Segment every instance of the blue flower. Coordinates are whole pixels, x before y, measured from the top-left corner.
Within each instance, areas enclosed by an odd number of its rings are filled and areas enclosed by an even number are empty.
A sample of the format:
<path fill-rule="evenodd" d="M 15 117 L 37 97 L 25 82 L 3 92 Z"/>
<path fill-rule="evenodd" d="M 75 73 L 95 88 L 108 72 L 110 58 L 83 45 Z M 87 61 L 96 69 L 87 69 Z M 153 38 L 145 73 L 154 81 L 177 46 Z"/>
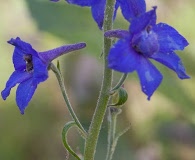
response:
<path fill-rule="evenodd" d="M 140 14 L 145 12 L 146 11 L 146 7 L 145 0 L 116 0 L 114 18 L 116 15 L 116 13 L 119 6 L 121 7 L 123 16 L 125 17 L 125 19 L 129 21 L 135 17 L 139 16 Z M 106 2 L 106 0 L 66 0 L 69 4 L 73 4 L 84 7 L 91 7 L 91 9 L 92 15 L 97 24 L 100 30 L 101 29 L 102 29 L 104 18 L 104 14 Z M 55 2 L 60 1 L 58 0 L 49 0 Z"/>
<path fill-rule="evenodd" d="M 73 4 L 78 5 L 84 7 L 91 7 L 91 12 L 93 17 L 99 28 L 100 29 L 102 29 L 104 18 L 104 13 L 106 2 L 106 0 L 66 0 L 69 4 Z M 118 6 L 115 7 L 118 8 Z"/>
<path fill-rule="evenodd" d="M 24 115 L 24 111 L 32 97 L 39 83 L 45 81 L 48 77 L 48 67 L 51 61 L 61 55 L 65 53 L 83 48 L 86 46 L 85 43 L 81 43 L 69 45 L 62 46 L 58 48 L 51 50 L 43 52 L 38 52 L 32 48 L 30 44 L 23 41 L 18 37 L 16 39 L 12 39 L 7 42 L 15 47 L 13 54 L 13 62 L 15 70 L 10 77 L 6 84 L 6 85 L 5 89 L 1 92 L 2 97 L 5 101 L 9 95 L 12 87 L 13 87 L 18 83 L 20 84 L 19 85 L 16 92 L 16 101 L 22 115 L 23 113 Z"/>
<path fill-rule="evenodd" d="M 147 95 L 148 101 L 161 82 L 163 77 L 157 69 L 149 60 L 150 59 L 156 60 L 169 68 L 177 73 L 178 77 L 181 79 L 186 79 L 191 78 L 185 73 L 185 69 L 180 59 L 174 51 L 177 50 L 183 50 L 188 44 L 187 40 L 181 35 L 173 28 L 167 24 L 163 23 L 156 24 L 156 6 L 152 10 L 143 14 L 138 17 L 131 20 L 131 24 L 128 31 L 123 30 L 119 30 L 109 31 L 105 33 L 105 37 L 115 37 L 120 38 L 113 46 L 110 50 L 108 57 L 108 64 L 109 68 L 113 69 L 120 72 L 126 73 L 130 73 L 136 71 L 139 77 L 142 89 L 143 92 Z M 126 9 L 124 12 L 129 13 Z"/>

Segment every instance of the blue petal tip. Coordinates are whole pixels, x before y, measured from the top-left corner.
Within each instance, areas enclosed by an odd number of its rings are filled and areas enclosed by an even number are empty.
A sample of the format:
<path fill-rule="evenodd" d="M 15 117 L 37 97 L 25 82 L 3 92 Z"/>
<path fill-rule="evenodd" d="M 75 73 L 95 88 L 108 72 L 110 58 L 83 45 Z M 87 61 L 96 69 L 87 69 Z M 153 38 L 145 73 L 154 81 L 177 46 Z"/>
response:
<path fill-rule="evenodd" d="M 149 102 L 151 98 L 151 96 L 148 96 L 147 99 Z"/>
<path fill-rule="evenodd" d="M 24 111 L 22 111 L 20 110 L 21 115 L 24 115 Z"/>

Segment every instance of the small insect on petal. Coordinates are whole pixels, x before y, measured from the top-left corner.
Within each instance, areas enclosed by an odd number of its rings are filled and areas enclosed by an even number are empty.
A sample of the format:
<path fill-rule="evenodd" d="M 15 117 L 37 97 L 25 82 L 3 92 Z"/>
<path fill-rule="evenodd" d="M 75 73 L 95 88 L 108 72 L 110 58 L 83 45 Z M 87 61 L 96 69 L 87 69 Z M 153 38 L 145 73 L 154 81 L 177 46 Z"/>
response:
<path fill-rule="evenodd" d="M 26 65 L 26 71 L 29 72 L 33 70 L 33 66 L 32 55 L 28 54 L 25 54 L 23 57 L 24 61 L 25 59 Z"/>

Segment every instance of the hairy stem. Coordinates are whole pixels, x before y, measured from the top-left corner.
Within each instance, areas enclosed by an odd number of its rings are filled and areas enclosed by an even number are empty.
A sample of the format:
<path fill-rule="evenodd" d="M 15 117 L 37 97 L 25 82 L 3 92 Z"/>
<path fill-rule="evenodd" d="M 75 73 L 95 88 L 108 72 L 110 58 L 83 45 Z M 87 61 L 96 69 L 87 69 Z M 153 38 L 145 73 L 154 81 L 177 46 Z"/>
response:
<path fill-rule="evenodd" d="M 107 153 L 106 160 L 112 160 L 113 155 L 115 150 L 116 144 L 114 147 L 114 144 L 116 136 L 116 129 L 117 117 L 121 112 L 123 110 L 113 107 L 110 106 L 108 109 L 108 144 Z"/>
<path fill-rule="evenodd" d="M 120 88 L 124 83 L 124 82 L 126 79 L 128 75 L 129 74 L 124 73 L 126 74 L 123 74 L 121 78 L 118 83 L 117 83 L 115 87 L 112 88 L 111 92 L 112 92 Z"/>
<path fill-rule="evenodd" d="M 64 83 L 64 81 L 63 77 L 57 68 L 52 62 L 50 66 L 51 69 L 55 74 L 59 83 L 62 94 L 66 104 L 70 113 L 76 124 L 80 129 L 81 130 L 83 135 L 85 135 L 85 138 L 87 134 L 80 122 L 77 117 L 71 105 L 67 95 Z"/>
<path fill-rule="evenodd" d="M 107 67 L 108 65 L 107 59 L 108 53 L 112 44 L 112 43 L 111 39 L 105 38 L 104 39 L 104 48 L 103 52 L 104 64 L 104 68 L 103 79 L 100 93 L 95 112 L 89 129 L 88 136 L 86 140 L 85 147 L 84 160 L 94 160 L 95 153 L 96 149 L 97 142 L 98 140 L 99 134 L 102 124 L 105 114 L 108 102 L 109 102 L 109 97 L 110 97 L 109 93 L 111 89 L 112 79 L 112 71 Z M 105 15 L 104 20 L 104 34 L 107 30 L 111 30 L 112 29 L 113 21 L 113 14 L 114 10 L 115 0 L 107 0 L 106 5 Z"/>

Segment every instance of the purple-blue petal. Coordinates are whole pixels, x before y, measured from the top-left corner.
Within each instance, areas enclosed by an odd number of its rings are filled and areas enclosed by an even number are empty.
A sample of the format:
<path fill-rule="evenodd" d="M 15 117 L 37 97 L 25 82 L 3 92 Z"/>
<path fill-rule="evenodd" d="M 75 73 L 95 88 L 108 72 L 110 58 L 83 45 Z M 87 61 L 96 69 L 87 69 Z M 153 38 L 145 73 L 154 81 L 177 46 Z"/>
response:
<path fill-rule="evenodd" d="M 73 4 L 81 6 L 85 7 L 83 6 L 91 6 L 93 4 L 93 0 L 66 0 L 69 4 Z"/>
<path fill-rule="evenodd" d="M 7 82 L 6 85 L 5 89 L 1 92 L 2 97 L 5 101 L 6 99 L 9 95 L 12 87 L 13 87 L 18 83 L 20 83 L 27 80 L 28 78 L 29 80 L 32 76 L 33 75 L 26 72 L 22 71 L 24 72 L 20 71 L 14 71 Z"/>
<path fill-rule="evenodd" d="M 37 87 L 37 84 L 35 83 L 33 83 L 33 79 L 29 79 L 29 80 L 23 82 L 19 84 L 19 85 L 16 92 L 16 101 L 22 115 L 23 113 L 24 115 L 24 111 L 32 97 Z"/>
<path fill-rule="evenodd" d="M 137 17 L 142 14 L 146 12 L 146 5 L 145 0 L 118 0 L 117 2 L 119 3 L 122 11 L 122 13 L 125 19 L 130 22 L 136 17 Z"/>
<path fill-rule="evenodd" d="M 159 46 L 157 38 L 157 34 L 156 36 L 155 32 L 150 31 L 149 34 L 146 30 L 139 33 L 134 35 L 131 42 L 132 42 L 132 46 L 134 46 L 135 50 L 139 53 L 140 53 L 144 56 L 148 57 L 153 54 L 159 50 Z"/>
<path fill-rule="evenodd" d="M 38 58 L 35 56 L 33 56 L 33 83 L 37 84 L 44 81 L 48 78 L 48 69 L 47 71 L 48 64 L 43 63 L 43 61 L 39 58 Z"/>
<path fill-rule="evenodd" d="M 183 50 L 188 44 L 187 40 L 181 35 L 172 27 L 168 25 L 163 23 L 160 23 L 153 27 L 153 31 L 157 34 L 160 47 L 160 50 L 158 51 L 165 53 L 170 52 L 174 50 Z"/>
<path fill-rule="evenodd" d="M 104 13 L 106 4 L 106 0 L 66 0 L 68 3 L 78 5 L 83 7 L 88 6 L 86 7 L 91 7 L 91 11 L 93 18 L 97 24 L 100 30 L 102 30 L 104 19 Z M 115 19 L 118 7 L 119 7 L 119 3 L 117 2 L 116 1 L 115 8 L 113 18 L 114 19 Z"/>
<path fill-rule="evenodd" d="M 108 67 L 117 71 L 125 73 L 132 72 L 133 72 L 138 64 L 139 59 L 139 55 L 132 49 L 130 45 L 130 41 L 127 39 L 121 39 L 115 44 L 113 46 L 110 50 L 108 57 Z"/>
<path fill-rule="evenodd" d="M 83 48 L 86 47 L 86 43 L 81 42 L 81 43 L 72 44 L 66 45 L 52 49 L 47 51 L 41 52 L 38 53 L 39 56 L 42 61 L 43 59 L 43 62 L 47 64 L 51 62 L 53 60 L 60 56 L 69 52 L 75 51 Z"/>
<path fill-rule="evenodd" d="M 98 25 L 99 29 L 102 29 L 103 24 L 104 20 L 104 13 L 106 2 L 106 0 L 98 0 L 98 1 L 94 3 L 91 7 L 91 9 L 92 15 L 94 19 Z"/>
<path fill-rule="evenodd" d="M 37 52 L 34 50 L 30 44 L 23 41 L 18 37 L 15 39 L 12 38 L 12 39 L 8 41 L 8 43 L 14 45 L 16 48 L 20 50 L 21 54 L 31 54 L 35 56 L 38 56 Z"/>
<path fill-rule="evenodd" d="M 145 13 L 138 17 L 139 18 L 134 18 L 131 22 L 131 24 L 129 28 L 130 33 L 134 33 L 133 34 L 143 31 L 145 29 L 147 29 L 147 27 L 151 27 L 155 25 L 156 23 L 156 7 L 152 7 L 154 8 L 152 10 Z"/>
<path fill-rule="evenodd" d="M 138 74 L 139 77 L 142 90 L 148 97 L 148 100 L 150 100 L 150 98 L 153 94 L 156 89 L 157 89 L 161 82 L 163 78 L 162 74 L 161 74 L 158 70 L 149 60 L 144 58 L 143 56 L 142 58 L 141 56 L 139 65 L 137 65 L 137 69 L 136 70 Z"/>
<path fill-rule="evenodd" d="M 21 52 L 21 50 L 16 47 L 15 47 L 12 59 L 13 61 L 14 66 L 15 70 L 22 71 L 24 71 L 26 68 L 26 63 L 23 58 L 24 54 L 25 53 Z"/>
<path fill-rule="evenodd" d="M 58 2 L 60 0 L 49 0 L 53 2 Z"/>
<path fill-rule="evenodd" d="M 110 30 L 105 32 L 104 36 L 108 38 L 125 38 L 129 37 L 129 32 L 126 30 L 117 29 L 115 30 Z"/>
<path fill-rule="evenodd" d="M 186 73 L 186 72 L 181 60 L 178 55 L 173 52 L 169 53 L 164 53 L 160 52 L 155 54 L 154 54 L 150 57 L 153 59 L 163 64 L 177 73 L 178 77 L 181 79 L 186 79 L 190 78 Z"/>

